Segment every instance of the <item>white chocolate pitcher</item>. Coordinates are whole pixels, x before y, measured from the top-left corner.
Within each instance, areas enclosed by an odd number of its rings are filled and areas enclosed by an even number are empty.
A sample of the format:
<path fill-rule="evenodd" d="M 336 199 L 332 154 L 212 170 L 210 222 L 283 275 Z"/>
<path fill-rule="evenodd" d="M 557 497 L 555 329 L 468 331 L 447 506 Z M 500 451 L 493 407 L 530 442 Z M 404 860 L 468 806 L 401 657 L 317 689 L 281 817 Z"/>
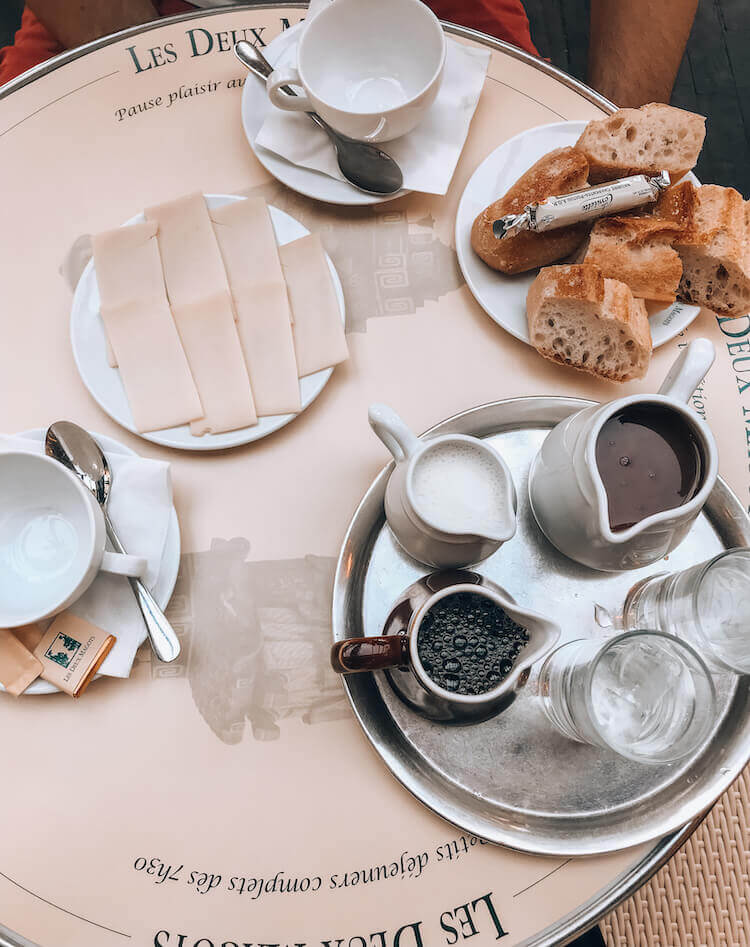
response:
<path fill-rule="evenodd" d="M 635 569 L 654 563 L 674 549 L 685 537 L 712 490 L 718 474 L 718 452 L 709 426 L 687 406 L 688 400 L 713 363 L 716 349 L 708 339 L 700 338 L 690 343 L 676 359 L 657 395 L 633 395 L 586 408 L 561 421 L 546 438 L 530 469 L 529 490 L 531 507 L 538 524 L 551 543 L 573 560 L 603 572 Z"/>
<path fill-rule="evenodd" d="M 375 403 L 369 410 L 369 421 L 374 431 L 393 455 L 396 465 L 387 485 L 385 496 L 385 510 L 388 523 L 396 539 L 408 554 L 419 561 L 440 569 L 466 566 L 480 561 L 493 553 L 515 534 L 517 497 L 510 471 L 500 455 L 487 443 L 477 438 L 458 434 L 449 434 L 422 440 L 414 434 L 390 407 Z"/>

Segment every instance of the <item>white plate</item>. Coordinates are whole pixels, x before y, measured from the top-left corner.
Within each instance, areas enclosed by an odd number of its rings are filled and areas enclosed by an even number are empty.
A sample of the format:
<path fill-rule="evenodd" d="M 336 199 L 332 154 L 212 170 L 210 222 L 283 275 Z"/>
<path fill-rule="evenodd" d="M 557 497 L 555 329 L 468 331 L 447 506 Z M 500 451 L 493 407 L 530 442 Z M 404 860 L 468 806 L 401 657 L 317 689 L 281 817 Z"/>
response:
<path fill-rule="evenodd" d="M 539 126 L 528 130 L 507 141 L 488 156 L 476 170 L 464 190 L 457 213 L 455 238 L 459 264 L 468 286 L 479 303 L 496 323 L 521 341 L 529 343 L 526 309 L 526 294 L 538 271 L 512 276 L 508 276 L 491 269 L 472 250 L 470 242 L 471 227 L 476 216 L 490 203 L 506 192 L 515 181 L 546 153 L 556 148 L 574 145 L 587 123 L 583 121 L 570 121 Z M 701 307 L 677 302 L 667 308 L 659 308 L 659 304 L 648 304 L 652 341 L 655 348 L 674 338 L 697 317 Z"/>
<path fill-rule="evenodd" d="M 253 442 L 281 428 L 296 418 L 298 414 L 277 415 L 260 418 L 256 425 L 231 432 L 193 436 L 188 425 L 143 434 L 135 430 L 133 419 L 119 371 L 108 364 L 105 332 L 100 313 L 100 297 L 92 259 L 83 271 L 74 295 L 71 316 L 71 340 L 75 361 L 82 380 L 101 408 L 116 422 L 135 434 L 157 444 L 180 449 L 204 451 L 228 448 Z M 283 245 L 311 233 L 299 221 L 275 207 L 268 206 L 278 245 Z M 300 379 L 302 411 L 321 393 L 334 369 L 328 368 Z M 340 280 L 331 260 L 327 258 L 340 308 L 341 318 L 345 325 L 345 304 Z M 219 207 L 230 202 L 245 199 L 234 195 L 205 195 L 209 208 Z M 142 213 L 125 222 L 124 227 L 144 220 Z"/>
<path fill-rule="evenodd" d="M 164 549 L 158 574 L 151 591 L 161 609 L 165 609 L 170 601 L 175 585 L 179 569 L 181 552 L 179 524 L 174 505 L 171 511 Z M 136 453 L 125 445 L 105 435 L 93 434 L 95 438 L 105 453 L 109 455 L 118 453 L 132 456 Z M 51 683 L 38 678 L 24 691 L 22 696 L 57 693 L 59 689 Z M 46 430 L 41 428 L 22 432 L 17 436 L 41 443 L 44 441 Z M 139 646 L 145 641 L 147 634 L 144 624 Z M 0 683 L 0 691 L 4 691 L 4 687 Z M 105 676 L 97 673 L 96 678 Z"/>
<path fill-rule="evenodd" d="M 370 195 L 358 190 L 348 183 L 331 177 L 323 173 L 296 165 L 273 152 L 254 144 L 268 111 L 272 107 L 266 93 L 265 84 L 252 73 L 248 73 L 241 98 L 241 114 L 243 127 L 249 144 L 262 166 L 279 181 L 295 191 L 313 199 L 340 205 L 370 205 L 382 203 L 410 193 L 403 189 L 391 195 L 381 196 Z M 303 24 L 299 23 L 280 34 L 263 49 L 263 54 L 274 67 L 288 58 L 290 65 L 295 63 L 294 48 Z"/>

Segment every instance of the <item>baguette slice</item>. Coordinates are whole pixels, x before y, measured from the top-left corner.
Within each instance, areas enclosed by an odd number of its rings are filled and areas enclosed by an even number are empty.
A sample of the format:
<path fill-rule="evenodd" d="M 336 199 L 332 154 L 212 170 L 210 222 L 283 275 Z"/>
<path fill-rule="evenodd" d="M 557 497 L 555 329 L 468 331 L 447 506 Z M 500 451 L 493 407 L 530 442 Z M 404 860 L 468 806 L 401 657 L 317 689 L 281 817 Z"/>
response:
<path fill-rule="evenodd" d="M 590 165 L 589 182 L 594 184 L 637 174 L 655 175 L 666 168 L 675 182 L 696 165 L 705 136 L 705 117 L 663 104 L 651 103 L 636 109 L 624 108 L 603 119 L 589 122 L 575 146 L 584 153 Z"/>
<path fill-rule="evenodd" d="M 680 226 L 680 235 L 685 235 L 693 228 L 698 204 L 698 189 L 691 181 L 683 181 L 667 188 L 660 196 L 653 212 L 654 216 L 665 218 Z"/>
<path fill-rule="evenodd" d="M 679 288 L 679 296 L 686 301 L 709 308 L 720 316 L 739 317 L 750 312 L 750 205 L 736 190 L 715 185 L 694 186 L 691 182 L 683 182 L 665 192 L 656 209 L 656 213 L 678 223 L 682 229 L 674 245 L 682 260 L 683 272 Z"/>
<path fill-rule="evenodd" d="M 627 284 L 635 297 L 672 304 L 675 300 L 682 274 L 682 265 L 679 254 L 671 245 L 681 231 L 680 224 L 669 219 L 656 217 L 612 217 L 598 220 L 592 230 L 583 261 L 598 266 L 605 278 L 617 279 Z"/>
<path fill-rule="evenodd" d="M 612 381 L 621 382 L 644 377 L 650 362 L 652 343 L 644 300 L 634 298 L 628 286 L 619 281 L 605 278 L 595 265 L 584 263 L 554 266 L 542 269 L 529 290 L 527 298 L 527 317 L 531 343 L 543 357 Z"/>
<path fill-rule="evenodd" d="M 586 159 L 574 148 L 566 147 L 554 150 L 541 158 L 515 183 L 505 195 L 492 203 L 478 215 L 472 227 L 471 244 L 478 256 L 492 268 L 510 274 L 524 272 L 560 260 L 572 253 L 585 239 L 590 225 L 584 223 L 543 233 L 523 232 L 499 240 L 492 233 L 492 223 L 503 215 L 522 212 L 527 204 L 539 202 L 552 195 L 566 194 L 585 187 L 587 182 L 588 166 Z"/>

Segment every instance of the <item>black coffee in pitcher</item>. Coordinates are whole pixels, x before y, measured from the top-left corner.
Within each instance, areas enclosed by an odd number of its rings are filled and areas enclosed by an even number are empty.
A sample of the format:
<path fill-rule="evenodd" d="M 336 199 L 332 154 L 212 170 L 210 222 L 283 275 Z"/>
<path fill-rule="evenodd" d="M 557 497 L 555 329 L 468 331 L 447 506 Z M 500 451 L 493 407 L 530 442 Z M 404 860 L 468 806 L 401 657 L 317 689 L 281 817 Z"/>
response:
<path fill-rule="evenodd" d="M 638 403 L 624 408 L 612 415 L 601 428 L 597 439 L 595 452 L 597 466 L 606 492 L 610 527 L 615 531 L 627 529 L 650 515 L 680 507 L 691 500 L 702 487 L 705 463 L 699 443 L 689 422 L 678 412 L 663 404 Z"/>
<path fill-rule="evenodd" d="M 446 690 L 463 695 L 478 695 L 494 688 L 509 674 L 519 654 L 529 640 L 528 631 L 518 624 L 496 603 L 485 596 L 468 592 L 456 592 L 441 599 L 432 606 L 423 618 L 419 627 L 417 648 L 420 660 L 427 675 L 437 684 Z"/>

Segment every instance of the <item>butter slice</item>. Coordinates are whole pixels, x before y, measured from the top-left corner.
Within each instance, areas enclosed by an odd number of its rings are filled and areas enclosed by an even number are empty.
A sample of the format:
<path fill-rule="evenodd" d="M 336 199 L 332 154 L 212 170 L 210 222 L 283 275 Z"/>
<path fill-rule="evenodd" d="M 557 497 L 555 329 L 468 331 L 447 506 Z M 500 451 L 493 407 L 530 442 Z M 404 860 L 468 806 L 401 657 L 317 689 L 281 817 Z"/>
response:
<path fill-rule="evenodd" d="M 158 237 L 162 260 L 164 279 L 175 322 L 196 384 L 203 408 L 203 417 L 191 424 L 191 433 L 197 435 L 230 431 L 256 424 L 257 419 L 251 387 L 234 318 L 231 296 L 222 259 L 203 196 L 194 194 L 145 210 L 145 219 L 159 223 Z"/>
<path fill-rule="evenodd" d="M 288 291 L 292 313 L 293 331 L 297 364 L 300 377 L 337 364 L 347 359 L 349 355 L 337 296 L 324 250 L 318 234 L 311 234 L 278 248 Z"/>
<path fill-rule="evenodd" d="M 253 197 L 209 210 L 231 290 L 239 335 L 251 383 L 257 414 L 263 416 L 300 412 L 301 406 L 298 373 L 292 332 L 289 302 L 272 223 L 265 200 L 259 197 Z"/>
<path fill-rule="evenodd" d="M 93 254 L 101 301 L 101 313 L 107 335 L 117 362 L 136 428 L 140 432 L 157 430 L 187 423 L 202 416 L 203 408 L 170 310 L 165 291 L 155 223 L 146 222 L 101 233 L 93 237 Z"/>

